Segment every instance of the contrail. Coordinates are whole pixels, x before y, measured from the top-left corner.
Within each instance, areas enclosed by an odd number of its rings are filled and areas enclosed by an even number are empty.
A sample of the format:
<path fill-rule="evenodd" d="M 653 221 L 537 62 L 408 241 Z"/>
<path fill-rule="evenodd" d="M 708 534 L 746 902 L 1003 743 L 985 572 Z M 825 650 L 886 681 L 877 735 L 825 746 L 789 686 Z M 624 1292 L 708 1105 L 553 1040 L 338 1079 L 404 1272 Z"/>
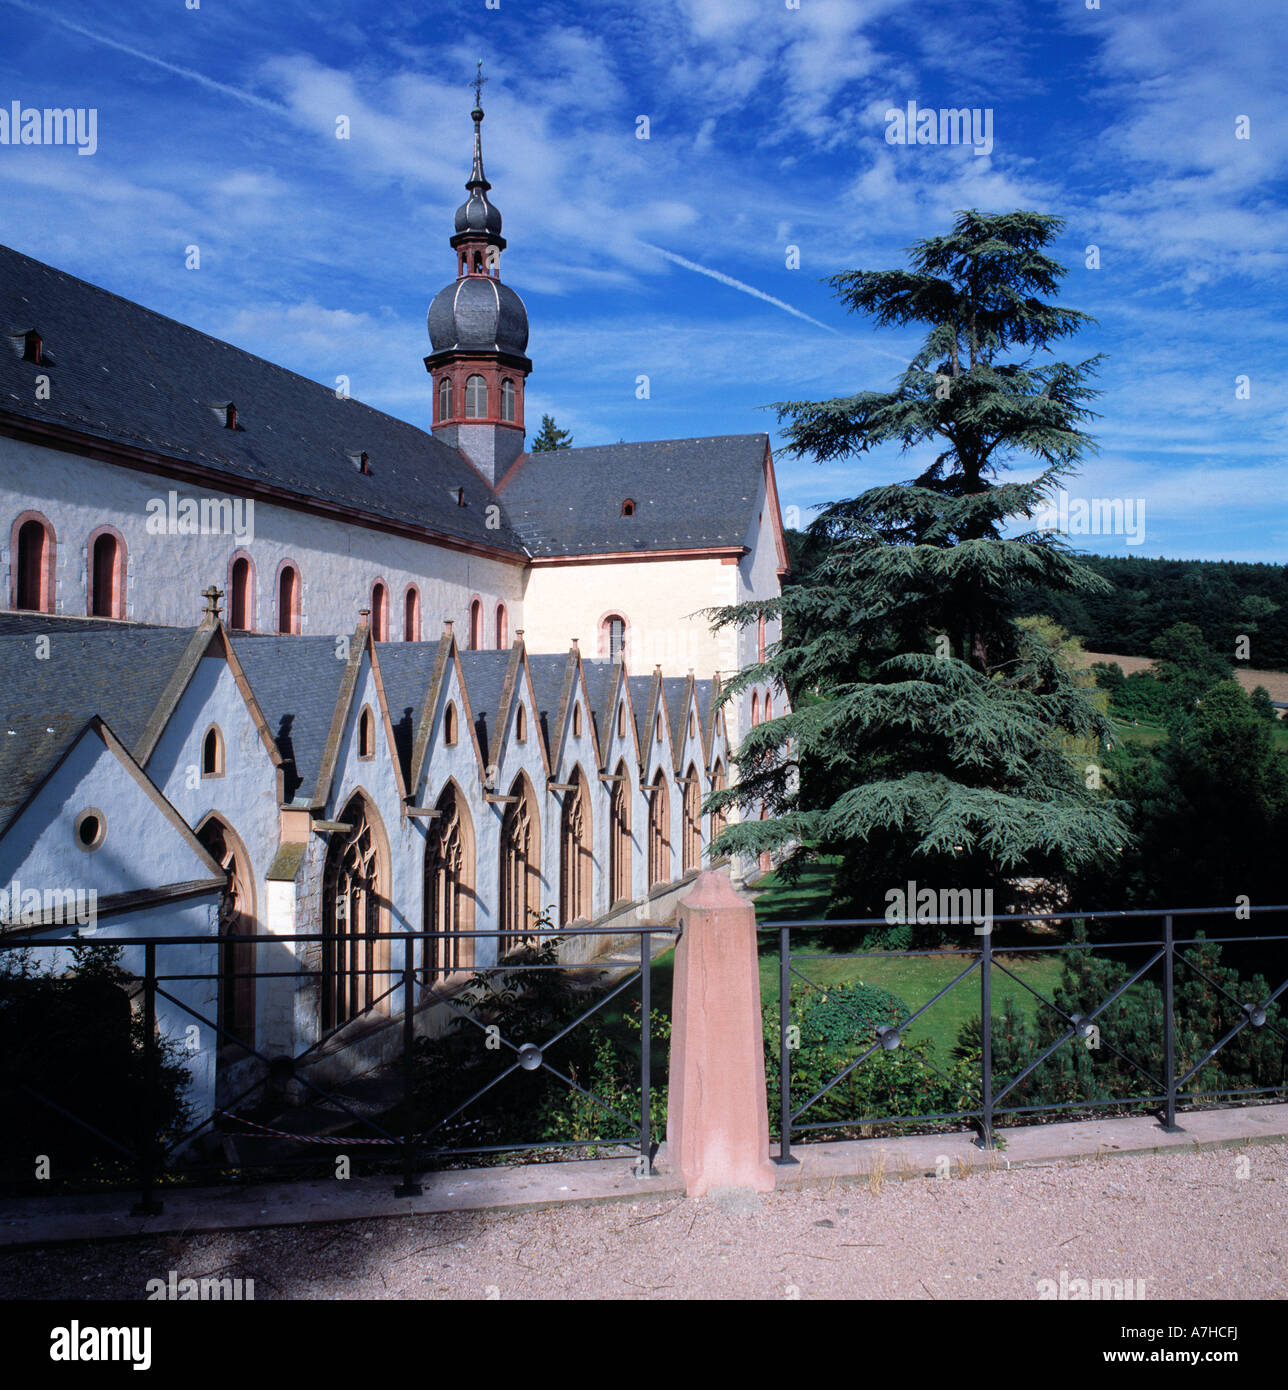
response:
<path fill-rule="evenodd" d="M 662 256 L 666 259 L 685 268 L 705 275 L 725 285 L 743 292 L 777 307 L 794 316 L 836 335 L 840 335 L 838 330 L 808 315 L 785 302 L 722 272 L 706 267 L 649 243 L 641 242 L 640 244 Z"/>
<path fill-rule="evenodd" d="M 47 7 L 41 7 L 23 0 L 6 0 L 10 5 L 93 41 L 125 53 L 142 61 L 259 108 L 281 115 L 290 115 L 289 110 L 280 104 L 226 84 L 214 80 L 197 71 L 171 63 L 50 13 Z"/>

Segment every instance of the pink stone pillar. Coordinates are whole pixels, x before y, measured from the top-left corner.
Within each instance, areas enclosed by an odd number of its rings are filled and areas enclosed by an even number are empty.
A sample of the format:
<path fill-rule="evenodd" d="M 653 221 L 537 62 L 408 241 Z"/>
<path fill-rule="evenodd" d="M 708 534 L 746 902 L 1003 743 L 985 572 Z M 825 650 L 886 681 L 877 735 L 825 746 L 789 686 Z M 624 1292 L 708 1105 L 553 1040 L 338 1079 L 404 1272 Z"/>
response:
<path fill-rule="evenodd" d="M 691 893 L 680 904 L 679 920 L 682 932 L 676 951 L 670 1057 L 667 1140 L 670 1163 L 683 1179 L 688 1196 L 699 1196 L 716 1187 L 741 1187 L 765 1192 L 774 1189 L 776 1170 L 769 1157 L 768 1117 L 754 908 L 735 892 L 725 874 L 711 869 L 700 874 Z"/>

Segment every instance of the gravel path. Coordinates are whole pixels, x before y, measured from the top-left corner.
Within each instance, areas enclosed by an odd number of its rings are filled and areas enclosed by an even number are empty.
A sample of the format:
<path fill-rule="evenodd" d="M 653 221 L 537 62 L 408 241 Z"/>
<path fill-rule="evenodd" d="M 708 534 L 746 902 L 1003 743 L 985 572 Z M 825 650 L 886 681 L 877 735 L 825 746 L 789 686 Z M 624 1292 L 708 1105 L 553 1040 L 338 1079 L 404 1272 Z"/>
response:
<path fill-rule="evenodd" d="M 215 1276 L 253 1278 L 256 1299 L 793 1298 L 1036 1299 L 1042 1279 L 1077 1294 L 1076 1279 L 1145 1281 L 1131 1290 L 1144 1298 L 1288 1299 L 1288 1145 L 1059 1164 L 944 1179 L 891 1180 L 801 1188 L 764 1197 L 667 1198 L 529 1212 L 487 1212 L 91 1244 L 0 1254 L 0 1295 L 9 1298 L 137 1298 L 151 1278 Z"/>

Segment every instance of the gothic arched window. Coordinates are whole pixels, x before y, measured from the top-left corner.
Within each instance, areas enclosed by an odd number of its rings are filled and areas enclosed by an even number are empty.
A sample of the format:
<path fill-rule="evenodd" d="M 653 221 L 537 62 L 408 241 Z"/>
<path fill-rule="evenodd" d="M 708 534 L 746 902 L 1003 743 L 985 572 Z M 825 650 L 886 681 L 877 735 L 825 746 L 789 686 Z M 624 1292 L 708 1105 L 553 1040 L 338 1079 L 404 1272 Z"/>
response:
<path fill-rule="evenodd" d="M 726 823 L 726 812 L 722 809 L 712 810 L 710 817 L 710 837 L 713 842 L 723 831 Z M 711 788 L 712 792 L 724 790 L 726 783 L 725 771 L 722 762 L 717 761 L 712 770 L 711 779 Z"/>
<path fill-rule="evenodd" d="M 754 690 L 751 705 L 751 724 L 754 728 L 760 721 L 760 710 L 759 693 Z"/>
<path fill-rule="evenodd" d="M 518 799 L 506 807 L 501 830 L 500 899 L 502 932 L 498 947 L 499 956 L 521 945 L 540 913 L 540 848 L 538 815 L 530 788 L 525 778 L 519 776 L 511 788 L 510 795 Z"/>
<path fill-rule="evenodd" d="M 655 783 L 649 794 L 648 827 L 648 887 L 669 882 L 671 877 L 671 860 L 669 795 L 660 767 L 655 775 Z"/>
<path fill-rule="evenodd" d="M 487 386 L 483 376 L 475 374 L 467 378 L 465 392 L 465 415 L 467 419 L 485 419 L 488 413 Z"/>
<path fill-rule="evenodd" d="M 420 599 L 417 587 L 413 584 L 408 586 L 405 592 L 404 603 L 404 640 L 410 642 L 416 642 L 420 640 Z"/>
<path fill-rule="evenodd" d="M 455 703 L 449 702 L 444 715 L 444 740 L 445 746 L 455 746 L 458 740 L 458 717 Z"/>
<path fill-rule="evenodd" d="M 212 725 L 206 733 L 203 742 L 201 775 L 203 778 L 224 776 L 225 767 L 224 742 L 222 734 L 217 725 Z"/>
<path fill-rule="evenodd" d="M 501 388 L 501 416 L 504 421 L 513 422 L 516 417 L 516 392 L 513 380 L 507 378 L 502 381 Z"/>
<path fill-rule="evenodd" d="M 564 794 L 561 829 L 561 863 L 560 924 L 565 925 L 578 920 L 588 919 L 592 914 L 592 817 L 587 783 L 579 768 L 575 768 L 570 781 L 572 788 Z"/>
<path fill-rule="evenodd" d="M 375 758 L 375 721 L 373 713 L 370 707 L 364 705 L 359 716 L 358 739 L 358 758 L 365 760 Z"/>
<path fill-rule="evenodd" d="M 474 937 L 459 935 L 474 929 L 475 840 L 468 810 L 459 797 L 454 783 L 449 783 L 437 802 L 438 816 L 432 821 L 424 856 L 424 931 L 444 934 L 426 937 L 423 958 L 427 985 L 474 966 Z"/>
<path fill-rule="evenodd" d="M 503 649 L 508 645 L 508 621 L 504 603 L 498 603 L 495 615 L 495 642 L 498 650 Z"/>
<path fill-rule="evenodd" d="M 323 879 L 322 1023 L 326 1031 L 335 1028 L 373 1007 L 388 1013 L 387 993 L 393 978 L 387 975 L 390 955 L 388 941 L 375 941 L 374 936 L 387 930 L 388 858 L 383 833 L 373 809 L 359 792 L 346 806 L 339 819 L 350 826 L 348 833 L 334 833 L 326 857 Z"/>
<path fill-rule="evenodd" d="M 630 786 L 624 761 L 619 763 L 616 772 L 617 780 L 612 783 L 610 806 L 610 905 L 622 900 L 631 898 L 631 839 L 630 816 Z"/>
<path fill-rule="evenodd" d="M 686 772 L 682 801 L 682 871 L 686 873 L 699 868 L 701 860 L 701 832 L 699 775 L 694 764 L 690 763 Z"/>
<path fill-rule="evenodd" d="M 245 851 L 230 828 L 216 817 L 211 817 L 197 831 L 197 836 L 209 854 L 224 871 L 227 881 L 219 904 L 218 931 L 220 941 L 217 1016 L 220 1032 L 216 1051 L 226 1057 L 254 1046 L 256 923 L 248 860 Z"/>
<path fill-rule="evenodd" d="M 480 600 L 476 599 L 471 602 L 469 628 L 469 649 L 474 650 L 481 650 L 483 645 L 483 626 L 482 605 Z"/>
<path fill-rule="evenodd" d="M 440 378 L 438 385 L 438 415 L 440 422 L 450 419 L 452 414 L 452 380 L 447 376 Z"/>

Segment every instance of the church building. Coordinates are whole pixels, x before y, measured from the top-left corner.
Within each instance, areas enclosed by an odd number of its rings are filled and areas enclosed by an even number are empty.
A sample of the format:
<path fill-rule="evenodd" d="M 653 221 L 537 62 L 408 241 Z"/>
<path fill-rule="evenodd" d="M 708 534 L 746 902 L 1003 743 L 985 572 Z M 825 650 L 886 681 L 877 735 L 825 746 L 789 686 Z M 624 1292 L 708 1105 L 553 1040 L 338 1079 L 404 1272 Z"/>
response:
<path fill-rule="evenodd" d="M 596 928 L 562 947 L 591 954 L 621 927 L 665 918 L 722 824 L 702 803 L 727 781 L 740 734 L 782 709 L 782 692 L 765 687 L 722 701 L 722 684 L 778 637 L 774 627 L 712 633 L 700 610 L 777 596 L 787 559 L 768 436 L 746 434 L 527 452 L 525 416 L 529 328 L 524 302 L 501 278 L 502 220 L 483 170 L 481 107 L 474 106 L 472 168 L 449 242 L 456 276 L 430 301 L 424 385 L 433 407 L 429 433 L 13 250 L 0 247 L 0 900 L 0 930 L 38 939 L 70 934 L 63 907 L 92 893 L 95 910 L 78 935 L 125 944 L 124 967 L 140 976 L 145 954 L 131 937 L 233 938 L 235 947 L 156 947 L 162 973 L 212 978 L 177 982 L 158 1006 L 158 1028 L 187 1042 L 197 1111 L 232 1097 L 273 1059 L 290 1056 L 328 1080 L 379 1064 L 398 1043 L 395 973 L 413 964 L 426 997 L 505 957 L 537 920 Z M 420 933 L 414 941 L 371 942 L 371 930 Z"/>

